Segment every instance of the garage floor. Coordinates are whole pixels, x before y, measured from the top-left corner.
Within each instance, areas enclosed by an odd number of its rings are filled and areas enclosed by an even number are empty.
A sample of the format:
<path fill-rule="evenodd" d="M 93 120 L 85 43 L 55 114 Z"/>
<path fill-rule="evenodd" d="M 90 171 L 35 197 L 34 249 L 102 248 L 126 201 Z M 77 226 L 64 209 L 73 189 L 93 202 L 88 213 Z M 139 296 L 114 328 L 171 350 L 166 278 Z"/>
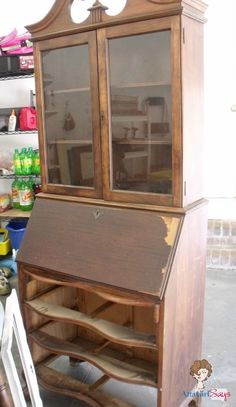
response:
<path fill-rule="evenodd" d="M 206 287 L 205 310 L 204 330 L 202 358 L 206 359 L 211 363 L 213 370 L 211 377 L 205 383 L 206 390 L 215 389 L 225 389 L 231 393 L 231 395 L 227 402 L 219 400 L 213 400 L 209 397 L 201 397 L 202 402 L 201 407 L 215 407 L 223 405 L 230 407 L 236 407 L 236 270 L 214 270 L 208 269 L 206 273 Z M 110 379 L 109 384 L 105 384 L 103 388 L 113 393 L 138 407 L 156 407 L 156 393 L 153 389 L 140 386 L 129 385 Z M 61 357 L 54 363 L 54 367 L 64 372 L 68 372 L 73 376 L 79 377 L 83 381 L 93 381 L 99 375 L 99 371 L 87 363 L 83 363 L 74 368 L 70 368 L 67 357 Z M 73 399 L 41 390 L 41 395 L 44 407 L 56 407 L 60 403 L 60 407 L 87 407 L 87 404 L 81 402 Z M 11 286 L 17 288 L 17 277 L 15 276 L 10 279 Z M 20 365 L 17 353 L 15 351 L 17 364 Z M 0 300 L 4 303 L 6 297 L 0 297 Z"/>

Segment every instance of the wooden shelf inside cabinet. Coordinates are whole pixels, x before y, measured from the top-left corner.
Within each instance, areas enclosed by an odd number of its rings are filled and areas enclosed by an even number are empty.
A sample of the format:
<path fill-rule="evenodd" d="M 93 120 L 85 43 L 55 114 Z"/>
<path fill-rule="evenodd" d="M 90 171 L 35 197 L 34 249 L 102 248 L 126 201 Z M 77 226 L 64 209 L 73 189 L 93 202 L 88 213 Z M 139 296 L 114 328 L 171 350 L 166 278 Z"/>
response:
<path fill-rule="evenodd" d="M 129 144 L 133 145 L 137 145 L 162 144 L 171 144 L 171 140 L 167 139 L 142 139 L 135 138 L 131 139 L 114 139 L 112 140 L 114 144 L 120 144 L 129 145 Z"/>
<path fill-rule="evenodd" d="M 25 211 L 25 212 L 19 209 L 14 209 L 14 208 L 0 213 L 0 218 L 29 218 L 31 214 L 31 211 Z"/>
<path fill-rule="evenodd" d="M 80 312 L 57 305 L 53 305 L 38 298 L 30 301 L 26 301 L 27 306 L 39 314 L 50 319 L 71 323 L 91 329 L 91 330 L 116 343 L 123 344 L 128 346 L 139 347 L 149 349 L 156 349 L 155 338 L 154 336 L 135 331 L 124 326 L 120 326 L 114 323 L 100 319 L 91 317 Z"/>
<path fill-rule="evenodd" d="M 85 92 L 89 92 L 90 90 L 90 88 L 88 87 L 82 87 L 78 88 L 64 89 L 52 90 L 54 89 L 52 89 L 47 92 L 48 94 L 52 95 L 61 94 L 70 93 Z M 46 84 L 50 83 L 48 82 L 50 81 L 46 81 Z"/>
<path fill-rule="evenodd" d="M 117 83 L 111 86 L 111 88 L 119 89 L 124 88 L 134 88 L 145 87 L 162 86 L 171 86 L 170 82 L 168 81 L 157 81 L 153 82 L 139 82 L 121 83 Z"/>
<path fill-rule="evenodd" d="M 87 145 L 92 145 L 92 140 L 86 140 L 70 139 L 69 140 L 63 139 L 58 139 L 50 142 L 48 142 L 48 145 L 59 144 L 77 144 L 86 146 Z"/>
<path fill-rule="evenodd" d="M 58 113 L 57 111 L 50 110 L 46 110 L 45 113 L 46 116 L 52 116 Z"/>
<path fill-rule="evenodd" d="M 92 388 L 92 385 L 85 384 L 76 379 L 63 374 L 53 369 L 46 366 L 43 363 L 36 366 L 36 373 L 39 384 L 48 390 L 53 392 L 65 394 L 77 399 L 82 400 L 95 407 L 135 407 L 134 405 L 121 400 L 108 393 L 103 393 L 99 388 L 99 390 Z"/>
<path fill-rule="evenodd" d="M 60 355 L 64 355 L 91 363 L 108 375 L 119 380 L 132 383 L 155 387 L 157 384 L 157 380 L 156 376 L 157 372 L 157 366 L 144 361 L 129 357 L 126 355 L 111 349 L 99 347 L 96 343 L 78 338 L 72 342 L 66 341 L 47 334 L 41 331 L 35 331 L 30 334 L 30 338 L 32 339 L 41 347 L 48 350 L 54 354 Z"/>
<path fill-rule="evenodd" d="M 112 121 L 115 122 L 140 122 L 147 121 L 148 119 L 147 115 L 140 113 L 141 114 L 119 115 L 112 115 Z"/>

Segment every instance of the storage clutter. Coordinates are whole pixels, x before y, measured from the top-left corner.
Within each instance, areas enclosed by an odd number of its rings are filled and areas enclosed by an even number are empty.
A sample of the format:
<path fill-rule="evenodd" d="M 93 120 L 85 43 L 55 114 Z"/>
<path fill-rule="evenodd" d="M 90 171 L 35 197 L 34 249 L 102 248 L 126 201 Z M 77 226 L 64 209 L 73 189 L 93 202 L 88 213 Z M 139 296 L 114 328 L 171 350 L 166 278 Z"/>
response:
<path fill-rule="evenodd" d="M 25 107 L 14 107 L 7 109 L 1 109 L 0 116 L 0 131 L 3 132 L 9 132 L 9 133 L 22 131 L 33 132 L 37 131 L 37 113 L 35 107 L 31 106 L 27 106 Z M 31 104 L 35 103 L 34 99 Z M 32 97 L 35 95 L 32 93 Z M 1 61 L 1 55 L 0 58 Z"/>
<path fill-rule="evenodd" d="M 10 132 L 17 131 L 35 131 L 37 128 L 37 115 L 35 107 L 29 106 L 25 106 L 27 107 L 17 108 L 12 108 L 10 112 L 10 114 L 7 121 L 6 131 Z M 4 132 L 4 128 L 0 130 Z"/>
<path fill-rule="evenodd" d="M 16 28 L 7 35 L 3 37 L 0 37 L 0 76 L 19 75 L 23 73 L 28 73 L 33 71 L 34 67 L 33 50 L 32 43 L 30 39 L 31 36 L 29 32 L 26 32 L 20 35 L 18 33 Z"/>

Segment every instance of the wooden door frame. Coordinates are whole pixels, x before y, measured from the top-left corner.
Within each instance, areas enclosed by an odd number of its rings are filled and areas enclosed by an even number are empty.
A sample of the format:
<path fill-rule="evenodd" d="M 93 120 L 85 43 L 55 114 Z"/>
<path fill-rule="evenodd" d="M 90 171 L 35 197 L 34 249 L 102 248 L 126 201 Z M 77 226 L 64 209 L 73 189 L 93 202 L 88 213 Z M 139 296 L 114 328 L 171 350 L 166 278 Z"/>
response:
<path fill-rule="evenodd" d="M 100 95 L 100 104 L 102 119 L 101 133 L 102 145 L 103 179 L 104 191 L 103 195 L 105 200 L 114 201 L 138 203 L 173 206 L 181 206 L 182 188 L 182 167 L 181 163 L 182 155 L 181 118 L 181 58 L 180 53 L 181 49 L 180 32 L 180 16 L 171 16 L 162 18 L 105 28 L 97 30 L 98 42 L 98 59 Z M 111 163 L 111 120 L 109 86 L 108 40 L 114 38 L 119 38 L 127 36 L 162 31 L 165 30 L 171 30 L 171 74 L 172 96 L 172 169 L 173 173 L 172 180 L 172 194 L 168 195 L 151 193 L 142 193 L 112 190 Z"/>
<path fill-rule="evenodd" d="M 96 31 L 91 31 L 87 33 L 82 33 L 40 41 L 34 44 L 35 68 L 38 74 L 36 77 L 36 87 L 37 107 L 38 119 L 39 141 L 42 165 L 42 191 L 48 193 L 54 193 L 92 198 L 102 198 L 102 173 L 100 137 L 100 124 L 99 105 L 98 82 L 97 53 Z M 92 140 L 94 163 L 94 180 L 95 186 L 92 188 L 65 185 L 61 184 L 53 184 L 48 182 L 47 160 L 46 130 L 44 116 L 45 107 L 44 98 L 38 95 L 44 95 L 43 86 L 42 58 L 41 53 L 48 50 L 48 51 L 65 47 L 69 47 L 84 44 L 88 44 L 90 73 L 91 99 L 92 127 Z"/>

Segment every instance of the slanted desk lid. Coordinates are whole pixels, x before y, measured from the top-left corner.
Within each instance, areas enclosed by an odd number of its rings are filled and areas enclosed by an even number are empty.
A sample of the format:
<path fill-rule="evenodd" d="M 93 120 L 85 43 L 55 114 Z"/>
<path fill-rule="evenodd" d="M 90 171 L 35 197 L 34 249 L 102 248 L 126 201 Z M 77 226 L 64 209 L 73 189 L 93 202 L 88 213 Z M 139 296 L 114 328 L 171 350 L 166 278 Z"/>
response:
<path fill-rule="evenodd" d="M 54 272 L 77 279 L 97 284 L 102 284 L 160 298 L 163 293 L 164 288 L 171 265 L 171 261 L 181 225 L 181 215 L 161 215 L 161 213 L 129 209 L 104 207 L 74 202 L 69 202 L 46 199 L 37 199 L 17 257 L 17 261 L 34 267 L 38 267 Z"/>

